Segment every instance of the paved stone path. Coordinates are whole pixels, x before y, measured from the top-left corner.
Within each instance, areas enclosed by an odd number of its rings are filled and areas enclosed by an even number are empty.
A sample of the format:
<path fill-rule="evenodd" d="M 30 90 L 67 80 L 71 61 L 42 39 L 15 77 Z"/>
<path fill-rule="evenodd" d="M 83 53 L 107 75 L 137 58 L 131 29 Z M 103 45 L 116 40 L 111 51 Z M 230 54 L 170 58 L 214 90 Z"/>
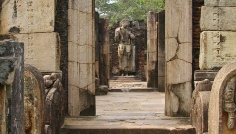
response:
<path fill-rule="evenodd" d="M 96 117 L 92 117 L 66 118 L 65 121 L 64 127 L 83 128 L 83 129 L 96 128 L 126 128 L 165 128 L 172 129 L 187 128 L 191 128 L 191 125 L 189 125 L 189 118 L 176 118 L 164 116 L 164 93 L 154 92 L 110 92 L 106 95 L 100 96 L 96 96 L 96 104 L 97 110 L 96 108 L 97 115 Z"/>

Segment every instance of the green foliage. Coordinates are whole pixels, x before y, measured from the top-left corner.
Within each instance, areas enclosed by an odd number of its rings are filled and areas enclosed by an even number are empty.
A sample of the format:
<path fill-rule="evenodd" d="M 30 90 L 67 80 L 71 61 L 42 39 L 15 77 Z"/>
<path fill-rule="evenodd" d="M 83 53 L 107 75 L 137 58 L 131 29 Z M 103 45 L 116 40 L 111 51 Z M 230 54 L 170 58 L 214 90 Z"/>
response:
<path fill-rule="evenodd" d="M 147 14 L 149 11 L 158 12 L 164 9 L 165 4 L 165 0 L 95 0 L 96 8 L 100 15 L 100 17 L 109 19 L 111 24 L 115 23 L 125 18 L 132 21 L 133 20 L 146 20 L 147 18 Z"/>

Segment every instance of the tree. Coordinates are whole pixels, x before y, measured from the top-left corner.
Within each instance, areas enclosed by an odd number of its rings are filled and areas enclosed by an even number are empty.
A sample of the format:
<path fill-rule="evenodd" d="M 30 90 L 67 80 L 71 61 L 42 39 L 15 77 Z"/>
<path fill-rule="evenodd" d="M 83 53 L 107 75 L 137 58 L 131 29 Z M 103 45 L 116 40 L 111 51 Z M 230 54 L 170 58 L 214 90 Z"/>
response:
<path fill-rule="evenodd" d="M 158 12 L 164 9 L 165 1 L 166 0 L 95 0 L 96 8 L 102 18 L 106 18 L 109 19 L 111 24 L 115 23 L 125 18 L 132 21 L 135 20 L 146 20 L 148 11 Z"/>

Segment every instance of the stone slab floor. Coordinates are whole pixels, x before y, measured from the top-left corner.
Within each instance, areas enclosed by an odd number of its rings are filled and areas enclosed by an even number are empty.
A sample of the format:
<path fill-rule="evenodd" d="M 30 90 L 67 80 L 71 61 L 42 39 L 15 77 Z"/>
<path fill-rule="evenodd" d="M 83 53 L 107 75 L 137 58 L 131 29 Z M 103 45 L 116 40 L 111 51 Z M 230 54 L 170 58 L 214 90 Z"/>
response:
<path fill-rule="evenodd" d="M 70 117 L 66 118 L 63 128 L 68 129 L 122 129 L 126 128 L 129 129 L 136 129 L 134 128 L 143 129 L 148 129 L 146 128 L 155 129 L 166 129 L 170 130 L 179 129 L 191 129 L 192 127 L 189 122 L 189 118 L 174 117 L 170 117 L 164 116 L 164 104 L 165 106 L 164 97 L 165 97 L 164 93 L 154 92 L 108 92 L 108 95 L 96 96 L 96 110 L 97 116 L 93 117 Z"/>

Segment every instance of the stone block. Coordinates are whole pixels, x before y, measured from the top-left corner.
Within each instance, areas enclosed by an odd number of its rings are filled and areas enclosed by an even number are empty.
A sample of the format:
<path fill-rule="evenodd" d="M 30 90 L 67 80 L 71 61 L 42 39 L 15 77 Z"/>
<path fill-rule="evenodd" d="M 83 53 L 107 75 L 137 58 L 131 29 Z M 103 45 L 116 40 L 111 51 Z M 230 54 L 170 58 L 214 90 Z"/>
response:
<path fill-rule="evenodd" d="M 194 90 L 192 94 L 191 104 L 190 119 L 191 124 L 196 127 L 198 134 L 202 134 L 203 132 L 207 132 L 208 130 L 208 109 L 210 92 L 212 88 L 212 83 L 210 80 L 206 79 L 204 80 L 199 82 Z"/>
<path fill-rule="evenodd" d="M 93 68 L 94 69 L 92 64 L 81 64 L 78 66 L 80 70 L 79 71 L 78 86 L 80 88 L 87 89 L 88 87 L 86 86 L 88 86 L 94 82 L 96 81 L 94 80 L 93 82 L 93 70 L 94 72 Z M 94 77 L 95 79 L 95 76 Z"/>
<path fill-rule="evenodd" d="M 79 116 L 80 114 L 80 98 L 79 93 L 80 95 L 79 89 L 75 86 L 73 86 L 69 85 L 68 96 L 68 112 L 70 116 Z"/>
<path fill-rule="evenodd" d="M 217 70 L 196 70 L 194 73 L 194 81 L 201 81 L 207 79 L 211 81 L 214 81 L 214 79 L 218 72 Z"/>
<path fill-rule="evenodd" d="M 192 39 L 192 34 L 188 34 L 191 33 L 192 33 L 192 1 L 186 0 L 188 1 L 181 1 L 177 0 L 177 1 L 170 0 L 166 0 L 165 3 L 167 3 L 165 6 L 165 21 L 166 25 L 165 30 L 165 38 L 178 38 L 178 41 L 181 43 L 185 42 L 185 43 L 189 42 L 190 43 Z"/>
<path fill-rule="evenodd" d="M 78 11 L 86 13 L 88 13 L 92 14 L 94 9 L 93 10 L 94 4 L 93 6 L 94 3 L 93 2 L 89 2 L 86 0 L 80 0 L 80 2 L 78 4 Z"/>
<path fill-rule="evenodd" d="M 236 6 L 236 1 L 234 0 L 204 0 L 204 5 L 207 6 L 222 6 L 227 7 Z"/>
<path fill-rule="evenodd" d="M 11 0 L 9 1 L 5 1 L 2 3 L 1 18 L 1 32 L 2 34 L 13 33 L 26 33 L 47 32 L 52 32 L 54 31 L 55 19 L 55 13 L 56 5 L 55 0 L 46 0 L 48 1 L 43 0 L 39 0 L 35 1 L 31 0 L 25 1 L 26 0 L 21 0 L 15 1 Z"/>
<path fill-rule="evenodd" d="M 200 91 L 202 92 L 198 92 L 194 98 L 194 99 L 192 98 L 191 108 L 192 106 L 193 108 L 191 109 L 190 120 L 191 118 L 191 123 L 196 129 L 197 134 L 202 134 L 206 132 L 208 132 L 208 109 L 209 103 L 210 97 L 209 99 L 210 93 L 210 91 Z"/>
<path fill-rule="evenodd" d="M 192 68 L 192 64 L 179 59 L 175 60 L 172 61 L 168 62 L 167 61 L 166 67 L 167 65 L 167 70 L 166 70 L 168 73 L 166 75 L 167 78 L 166 79 L 167 84 L 176 84 L 183 83 L 189 81 L 193 80 L 192 79 L 192 71 L 191 73 Z"/>
<path fill-rule="evenodd" d="M 57 33 L 36 33 L 32 34 L 16 34 L 14 35 L 16 40 L 24 42 L 25 46 L 25 51 L 24 53 L 25 59 L 24 59 L 26 64 L 29 64 L 34 66 L 41 71 L 55 72 L 60 70 L 60 44 Z"/>
<path fill-rule="evenodd" d="M 234 19 L 236 16 L 235 11 L 236 13 L 236 7 L 210 7 L 205 6 L 201 7 L 201 17 L 200 26 L 202 31 L 232 31 L 236 30 L 235 19 Z"/>
<path fill-rule="evenodd" d="M 235 41 L 236 32 L 224 31 L 206 31 L 201 33 L 200 44 L 200 51 L 199 62 L 199 66 L 201 70 L 207 70 L 218 69 L 222 67 L 228 63 L 234 62 L 236 59 L 235 44 L 236 39 Z"/>
<path fill-rule="evenodd" d="M 173 84 L 167 84 L 166 91 L 165 89 L 166 94 L 165 101 L 165 107 L 167 107 L 165 110 L 165 114 L 169 116 L 179 116 L 179 115 L 183 116 L 188 117 L 190 112 L 190 104 L 191 100 L 192 88 L 191 82 L 183 82 L 185 83 Z"/>

